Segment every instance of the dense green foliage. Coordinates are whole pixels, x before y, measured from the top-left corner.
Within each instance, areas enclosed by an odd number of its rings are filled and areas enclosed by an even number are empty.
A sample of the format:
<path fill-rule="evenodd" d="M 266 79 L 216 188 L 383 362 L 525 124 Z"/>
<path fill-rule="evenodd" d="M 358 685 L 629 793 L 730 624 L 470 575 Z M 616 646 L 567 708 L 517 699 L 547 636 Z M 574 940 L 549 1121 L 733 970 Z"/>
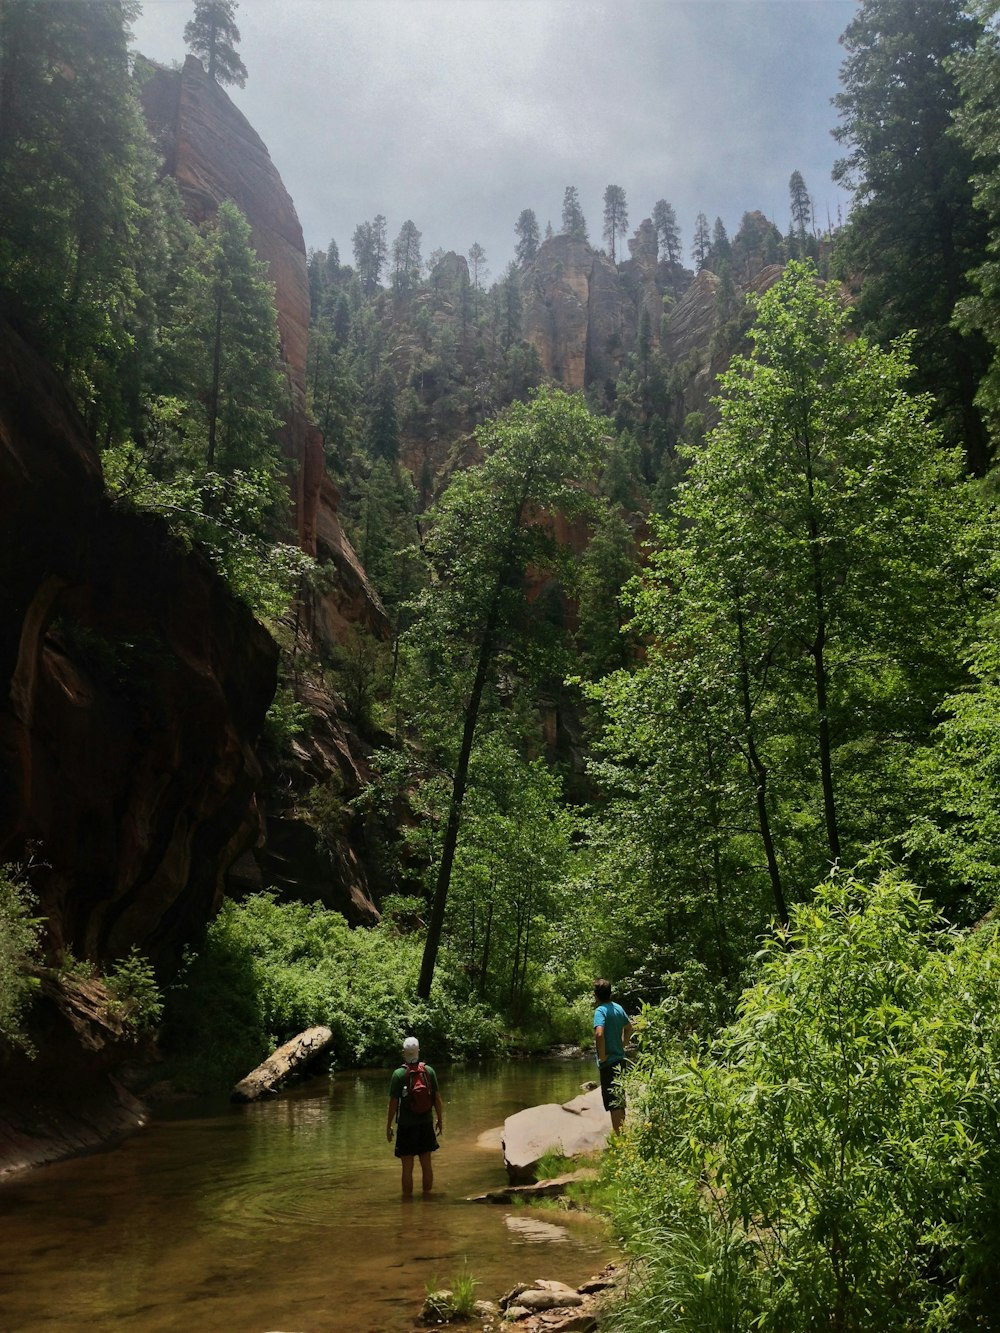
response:
<path fill-rule="evenodd" d="M 985 1326 L 996 1307 L 998 1247 L 997 1085 L 1000 1057 L 994 1016 L 1000 996 L 1000 954 L 993 926 L 967 936 L 947 931 L 912 887 L 891 874 L 869 885 L 839 874 L 818 888 L 811 904 L 793 908 L 790 930 L 767 938 L 753 985 L 743 994 L 735 1020 L 709 1040 L 664 1057 L 651 1025 L 634 1080 L 633 1130 L 611 1155 L 609 1169 L 618 1186 L 616 1220 L 648 1263 L 640 1289 L 614 1327 L 651 1333 L 667 1328 L 707 1330 L 937 1329 Z"/>
<path fill-rule="evenodd" d="M 332 1059 L 339 1065 L 379 1064 L 395 1061 L 403 1035 L 416 1032 L 425 1048 L 441 1060 L 496 1055 L 502 1047 L 502 1030 L 493 1013 L 475 998 L 464 998 L 456 989 L 456 978 L 443 974 L 429 1004 L 414 1000 L 422 941 L 398 932 L 390 919 L 371 931 L 351 930 L 341 915 L 316 904 L 278 903 L 271 894 L 258 894 L 239 904 L 227 901 L 182 971 L 171 1005 L 165 1040 L 176 1055 L 180 1078 L 194 1086 L 215 1086 L 241 1078 L 282 1042 L 315 1023 L 329 1026 L 334 1034 Z"/>
<path fill-rule="evenodd" d="M 33 915 L 34 903 L 23 876 L 14 866 L 0 866 L 0 1046 L 29 1046 L 22 1023 L 24 1011 L 38 983 L 32 969 L 41 961 L 40 941 L 41 921 Z"/>

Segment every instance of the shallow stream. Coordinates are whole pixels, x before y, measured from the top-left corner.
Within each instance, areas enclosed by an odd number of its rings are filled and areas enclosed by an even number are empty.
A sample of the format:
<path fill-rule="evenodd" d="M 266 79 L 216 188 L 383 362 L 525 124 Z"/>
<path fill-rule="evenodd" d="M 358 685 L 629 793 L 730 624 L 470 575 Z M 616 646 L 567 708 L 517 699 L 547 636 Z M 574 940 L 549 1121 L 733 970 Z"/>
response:
<path fill-rule="evenodd" d="M 486 1147 L 480 1137 L 523 1106 L 571 1099 L 594 1070 L 587 1061 L 439 1068 L 445 1116 L 432 1196 L 401 1200 L 398 1164 L 385 1137 L 388 1071 L 349 1072 L 310 1081 L 276 1098 L 251 1106 L 187 1102 L 158 1110 L 154 1124 L 110 1151 L 37 1170 L 0 1186 L 0 1333 L 79 1333 L 83 1330 L 221 1333 L 402 1333 L 413 1328 L 427 1287 L 450 1284 L 464 1269 L 478 1280 L 476 1295 L 493 1300 L 517 1280 L 549 1277 L 575 1284 L 599 1269 L 611 1255 L 606 1236 L 595 1220 L 570 1212 L 466 1202 L 467 1197 L 506 1183 L 498 1136 Z"/>

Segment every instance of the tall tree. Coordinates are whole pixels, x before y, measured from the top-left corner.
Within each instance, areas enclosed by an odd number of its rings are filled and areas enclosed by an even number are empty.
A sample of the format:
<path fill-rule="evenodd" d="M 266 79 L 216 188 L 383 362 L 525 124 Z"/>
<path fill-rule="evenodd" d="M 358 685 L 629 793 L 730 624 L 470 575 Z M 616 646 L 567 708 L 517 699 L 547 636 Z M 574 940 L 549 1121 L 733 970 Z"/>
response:
<path fill-rule="evenodd" d="M 140 265 L 149 260 L 144 235 L 156 211 L 146 133 L 128 72 L 128 24 L 135 8 L 115 0 L 83 4 L 9 0 L 0 7 L 0 291 L 4 304 L 67 379 L 91 429 L 107 424 L 122 393 L 123 364 L 131 357 L 138 337 L 133 319 L 140 297 Z"/>
<path fill-rule="evenodd" d="M 485 456 L 481 464 L 455 476 L 434 514 L 424 544 L 432 569 L 432 584 L 415 604 L 415 645 L 437 663 L 436 671 L 461 682 L 462 732 L 454 765 L 450 798 L 418 989 L 421 998 L 429 997 L 439 948 L 472 752 L 484 693 L 502 649 L 526 630 L 525 571 L 550 567 L 558 553 L 548 529 L 539 521 L 539 514 L 574 516 L 592 504 L 585 482 L 594 475 L 603 426 L 582 401 L 557 390 L 541 390 L 530 404 L 513 403 L 501 416 L 479 428 L 476 436 Z"/>
<path fill-rule="evenodd" d="M 533 262 L 537 254 L 539 242 L 539 228 L 536 216 L 533 210 L 526 208 L 519 215 L 514 229 L 518 239 L 516 248 L 515 257 L 517 264 L 523 267 Z"/>
<path fill-rule="evenodd" d="M 404 222 L 398 235 L 393 244 L 393 285 L 398 292 L 409 291 L 419 280 L 421 265 L 421 234 L 412 221 L 408 219 Z"/>
<path fill-rule="evenodd" d="M 363 295 L 369 298 L 378 290 L 386 260 L 386 218 L 379 213 L 372 221 L 359 224 L 352 239 L 352 246 Z"/>
<path fill-rule="evenodd" d="M 990 454 L 993 458 L 1000 435 L 1000 168 L 1000 134 L 997 127 L 997 108 L 1000 103 L 1000 38 L 997 31 L 998 0 L 985 0 L 978 11 L 986 26 L 973 52 L 958 58 L 954 65 L 963 99 L 956 115 L 958 139 L 974 160 L 975 205 L 988 227 L 987 256 L 970 272 L 974 291 L 960 300 L 958 307 L 958 325 L 964 332 L 984 337 L 992 353 L 989 368 L 979 387 L 976 400 L 989 426 Z"/>
<path fill-rule="evenodd" d="M 854 191 L 854 204 L 839 245 L 842 268 L 861 279 L 858 311 L 873 335 L 883 343 L 913 328 L 918 331 L 913 347 L 919 386 L 934 393 L 948 440 L 964 445 L 969 470 L 982 474 L 989 463 L 988 440 L 974 399 L 989 356 L 980 334 L 960 331 L 952 321 L 957 301 L 970 292 L 967 274 L 985 259 L 986 220 L 972 205 L 974 165 L 969 147 L 954 136 L 951 123 L 960 103 L 955 60 L 972 51 L 983 29 L 963 0 L 863 0 L 841 40 L 848 54 L 842 67 L 842 90 L 834 100 L 842 122 L 834 133 L 847 155 L 835 165 L 834 178 Z"/>
<path fill-rule="evenodd" d="M 190 467 L 230 473 L 237 469 L 279 470 L 276 430 L 280 424 L 283 390 L 273 284 L 269 281 L 267 264 L 257 259 L 251 245 L 249 224 L 234 204 L 220 204 L 215 224 L 195 247 L 179 284 L 179 301 L 163 337 L 164 359 L 172 392 L 191 403 L 185 426 L 192 449 L 205 449 L 201 468 L 191 453 Z"/>
<path fill-rule="evenodd" d="M 638 602 L 638 626 L 648 645 L 646 661 L 633 678 L 615 677 L 602 692 L 613 724 L 607 740 L 616 757 L 615 786 L 638 806 L 630 826 L 638 842 L 629 859 L 645 858 L 647 880 L 700 882 L 714 903 L 747 893 L 746 876 L 769 888 L 773 913 L 784 919 L 794 894 L 822 879 L 832 861 L 855 862 L 867 846 L 904 833 L 911 822 L 907 770 L 914 748 L 929 743 L 941 690 L 962 677 L 951 648 L 965 615 L 965 593 L 955 579 L 971 496 L 961 483 L 958 454 L 941 448 L 939 434 L 927 425 L 928 400 L 907 394 L 905 355 L 847 335 L 849 315 L 833 287 L 821 287 L 811 267 L 793 263 L 760 301 L 751 357 L 737 359 L 721 380 L 720 422 L 698 451 L 689 451 L 688 483 L 676 502 L 674 526 L 663 530 Z M 674 799 L 687 787 L 690 830 L 680 831 L 653 779 Z"/>
<path fill-rule="evenodd" d="M 711 248 L 711 235 L 707 218 L 704 213 L 699 212 L 696 218 L 691 253 L 699 269 L 705 267 Z"/>
<path fill-rule="evenodd" d="M 184 28 L 184 40 L 194 54 L 205 63 L 208 76 L 219 84 L 245 86 L 247 71 L 236 49 L 240 39 L 240 33 L 235 21 L 235 12 L 238 7 L 237 0 L 195 0 L 194 15 Z"/>
<path fill-rule="evenodd" d="M 812 202 L 805 184 L 804 179 L 798 170 L 793 170 L 789 182 L 791 225 L 800 242 L 804 241 L 807 230 L 813 221 L 813 213 Z"/>
<path fill-rule="evenodd" d="M 580 203 L 577 188 L 573 186 L 565 187 L 562 211 L 562 232 L 573 239 L 586 242 L 588 238 L 586 224 Z"/>
<path fill-rule="evenodd" d="M 613 184 L 607 186 L 604 193 L 604 237 L 608 243 L 612 261 L 616 261 L 616 241 L 626 230 L 628 223 L 626 196 L 623 188 Z"/>
<path fill-rule="evenodd" d="M 655 203 L 653 211 L 653 221 L 662 257 L 671 265 L 679 264 L 681 255 L 681 245 L 679 228 L 673 206 L 662 198 Z"/>

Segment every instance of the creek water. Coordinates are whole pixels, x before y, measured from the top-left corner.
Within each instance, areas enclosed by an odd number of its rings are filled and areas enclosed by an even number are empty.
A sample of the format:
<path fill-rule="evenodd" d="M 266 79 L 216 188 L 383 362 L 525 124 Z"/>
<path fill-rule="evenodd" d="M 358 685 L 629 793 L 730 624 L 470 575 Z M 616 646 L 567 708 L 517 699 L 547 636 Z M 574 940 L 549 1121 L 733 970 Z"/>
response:
<path fill-rule="evenodd" d="M 517 1280 L 547 1277 L 577 1285 L 612 1256 L 604 1229 L 592 1218 L 572 1212 L 466 1202 L 468 1197 L 506 1183 L 498 1134 L 484 1142 L 505 1117 L 528 1105 L 569 1100 L 594 1070 L 588 1061 L 548 1061 L 438 1069 L 444 1103 L 444 1131 L 435 1162 L 435 1192 L 403 1201 L 399 1188 L 399 1164 L 385 1138 L 388 1071 L 345 1072 L 304 1083 L 279 1097 L 250 1106 L 198 1102 L 159 1109 L 154 1124 L 112 1150 L 40 1169 L 0 1185 L 0 1332 L 5 1333 L 80 1333 L 84 1330 L 222 1333 L 402 1333 L 413 1328 L 428 1285 L 448 1285 L 464 1270 L 478 1280 L 476 1296 L 493 1300 Z"/>

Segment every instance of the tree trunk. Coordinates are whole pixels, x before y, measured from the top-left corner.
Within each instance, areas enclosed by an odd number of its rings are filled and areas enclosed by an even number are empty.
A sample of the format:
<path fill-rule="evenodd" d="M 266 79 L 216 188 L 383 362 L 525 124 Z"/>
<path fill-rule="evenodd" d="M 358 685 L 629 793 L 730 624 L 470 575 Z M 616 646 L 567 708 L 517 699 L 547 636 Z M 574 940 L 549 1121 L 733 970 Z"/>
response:
<path fill-rule="evenodd" d="M 440 862 L 417 989 L 418 999 L 429 999 L 443 926 L 446 905 L 461 819 L 461 809 L 468 778 L 468 770 L 483 693 L 494 653 L 499 622 L 502 593 L 510 578 L 516 538 L 520 528 L 533 477 L 529 468 L 514 514 L 484 626 L 474 681 L 465 713 L 461 747 L 454 777 Z"/>
<path fill-rule="evenodd" d="M 237 1102 L 251 1102 L 275 1090 L 278 1084 L 292 1073 L 306 1065 L 329 1047 L 333 1039 L 333 1035 L 329 1027 L 319 1026 L 308 1029 L 280 1047 L 270 1057 L 233 1087 L 230 1099 Z"/>
<path fill-rule="evenodd" d="M 755 789 L 755 796 L 759 829 L 765 853 L 775 906 L 782 925 L 788 926 L 788 915 L 779 868 L 770 827 L 766 788 L 768 773 L 756 749 L 752 726 L 753 708 L 750 691 L 749 670 L 746 658 L 744 624 L 742 610 L 737 606 L 736 616 L 739 650 L 739 671 L 746 742 L 746 755 L 750 777 Z"/>
<path fill-rule="evenodd" d="M 209 405 L 209 428 L 207 465 L 210 470 L 214 468 L 221 374 L 223 292 L 221 282 L 217 289 L 215 319 L 212 380 Z"/>

